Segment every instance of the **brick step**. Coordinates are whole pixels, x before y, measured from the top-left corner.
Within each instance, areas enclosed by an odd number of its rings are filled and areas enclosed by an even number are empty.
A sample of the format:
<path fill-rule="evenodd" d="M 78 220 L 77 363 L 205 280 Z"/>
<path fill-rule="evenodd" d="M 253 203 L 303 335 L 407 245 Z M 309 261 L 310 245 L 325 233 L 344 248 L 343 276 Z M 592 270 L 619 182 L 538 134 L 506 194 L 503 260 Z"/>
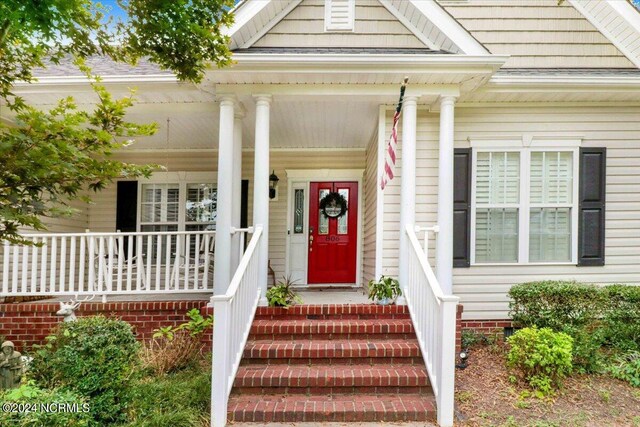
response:
<path fill-rule="evenodd" d="M 228 407 L 228 421 L 233 422 L 344 422 L 371 422 L 434 421 L 436 416 L 435 401 L 433 395 L 416 395 L 409 394 L 394 396 L 387 395 L 333 396 L 301 396 L 297 395 L 277 396 L 236 395 L 230 397 Z"/>
<path fill-rule="evenodd" d="M 255 315 L 255 319 L 288 320 L 295 320 L 314 319 L 318 320 L 353 319 L 409 319 L 409 312 L 407 306 L 392 305 L 388 306 L 383 306 L 371 304 L 324 304 L 322 305 L 297 305 L 286 309 L 275 307 L 258 307 Z"/>
<path fill-rule="evenodd" d="M 412 389 L 418 387 L 427 388 L 429 384 L 428 375 L 424 365 L 398 365 L 394 366 L 380 365 L 356 365 L 346 366 L 324 365 L 303 366 L 277 365 L 273 366 L 241 366 L 238 370 L 233 387 L 247 389 L 264 388 L 270 393 L 272 388 L 303 389 L 313 394 L 324 394 L 320 388 L 331 388 L 333 392 L 337 392 L 339 388 L 352 389 L 377 388 L 383 389 L 388 388 L 390 390 L 379 390 L 383 392 L 391 391 L 400 392 L 398 388 Z M 303 391 L 293 391 L 299 394 Z"/>
<path fill-rule="evenodd" d="M 383 365 L 387 366 L 394 365 L 424 365 L 424 360 L 420 357 L 374 357 L 350 358 L 347 357 L 343 358 L 289 358 L 255 359 L 249 359 L 243 358 L 240 363 L 241 366 L 261 366 L 302 365 L 306 366 L 321 365 L 342 366 L 365 365 L 370 366 Z"/>
<path fill-rule="evenodd" d="M 253 322 L 250 333 L 250 339 L 263 340 L 282 340 L 317 339 L 321 340 L 344 339 L 364 339 L 368 338 L 389 339 L 415 339 L 415 333 L 410 319 L 358 319 L 320 320 L 305 319 L 299 320 L 276 320 L 258 319 Z"/>
<path fill-rule="evenodd" d="M 303 340 L 295 342 L 264 340 L 257 340 L 249 341 L 245 347 L 243 357 L 247 359 L 288 359 L 289 361 L 297 359 L 325 359 L 348 358 L 419 358 L 421 354 L 417 340 L 383 340 L 379 341 L 369 340 L 353 340 L 347 341 L 325 340 Z"/>

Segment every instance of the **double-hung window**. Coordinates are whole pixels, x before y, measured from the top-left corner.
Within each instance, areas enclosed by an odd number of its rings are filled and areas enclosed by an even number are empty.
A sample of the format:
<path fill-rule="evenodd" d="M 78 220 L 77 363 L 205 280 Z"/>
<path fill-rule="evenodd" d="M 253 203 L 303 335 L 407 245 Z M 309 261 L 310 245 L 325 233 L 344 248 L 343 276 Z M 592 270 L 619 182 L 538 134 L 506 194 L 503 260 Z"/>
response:
<path fill-rule="evenodd" d="M 578 142 L 532 143 L 524 148 L 520 142 L 491 145 L 483 142 L 474 146 L 474 178 L 472 200 L 472 264 L 575 263 L 577 259 L 577 174 Z"/>
<path fill-rule="evenodd" d="M 148 180 L 139 182 L 139 231 L 184 231 L 215 230 L 217 207 L 217 191 L 213 175 L 206 173 L 158 173 Z"/>

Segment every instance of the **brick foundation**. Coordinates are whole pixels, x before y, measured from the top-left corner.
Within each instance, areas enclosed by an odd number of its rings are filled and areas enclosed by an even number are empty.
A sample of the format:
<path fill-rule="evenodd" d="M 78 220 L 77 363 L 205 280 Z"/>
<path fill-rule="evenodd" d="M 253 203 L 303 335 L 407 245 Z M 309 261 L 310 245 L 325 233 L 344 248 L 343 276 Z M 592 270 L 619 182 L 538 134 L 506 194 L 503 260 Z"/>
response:
<path fill-rule="evenodd" d="M 506 319 L 500 319 L 496 320 L 461 320 L 461 330 L 472 330 L 478 333 L 485 335 L 497 335 L 502 337 L 504 333 L 504 327 L 513 327 L 513 321 Z"/>
<path fill-rule="evenodd" d="M 78 317 L 102 314 L 107 317 L 118 318 L 131 324 L 139 340 L 151 340 L 154 330 L 162 326 L 175 325 L 182 323 L 188 320 L 186 316 L 187 311 L 194 308 L 200 309 L 203 314 L 211 314 L 213 309 L 206 307 L 207 301 L 192 300 L 188 301 L 139 302 L 87 303 L 81 305 L 75 312 Z M 59 308 L 59 303 L 42 303 L 30 302 L 28 303 L 16 303 L 0 304 L 0 335 L 14 342 L 20 350 L 28 349 L 34 344 L 42 344 L 46 338 L 63 318 L 55 315 Z M 211 346 L 211 333 L 205 333 L 203 337 L 203 344 Z"/>

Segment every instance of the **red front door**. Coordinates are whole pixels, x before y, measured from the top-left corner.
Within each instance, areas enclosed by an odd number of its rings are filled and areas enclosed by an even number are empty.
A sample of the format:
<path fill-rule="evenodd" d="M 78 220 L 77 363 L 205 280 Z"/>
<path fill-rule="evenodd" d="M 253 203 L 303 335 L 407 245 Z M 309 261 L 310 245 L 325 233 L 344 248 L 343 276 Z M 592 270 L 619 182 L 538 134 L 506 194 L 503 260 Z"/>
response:
<path fill-rule="evenodd" d="M 311 182 L 310 186 L 309 233 L 308 258 L 308 284 L 356 283 L 357 229 L 358 205 L 358 184 L 354 182 Z M 326 215 L 320 208 L 320 201 L 331 192 L 337 192 L 345 198 L 347 203 L 347 210 L 342 216 L 335 218 Z"/>

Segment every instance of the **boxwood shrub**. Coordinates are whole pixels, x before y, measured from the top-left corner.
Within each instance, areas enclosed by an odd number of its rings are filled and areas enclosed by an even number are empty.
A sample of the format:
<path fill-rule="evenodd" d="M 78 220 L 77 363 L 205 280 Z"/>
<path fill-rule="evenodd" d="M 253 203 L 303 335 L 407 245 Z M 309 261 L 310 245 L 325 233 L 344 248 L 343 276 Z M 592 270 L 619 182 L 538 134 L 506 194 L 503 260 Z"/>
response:
<path fill-rule="evenodd" d="M 539 328 L 546 327 L 569 334 L 573 339 L 574 364 L 579 370 L 591 372 L 599 369 L 601 347 L 607 347 L 614 352 L 621 353 L 640 350 L 640 286 L 619 285 L 599 286 L 563 281 L 543 281 L 526 283 L 513 286 L 509 292 L 510 300 L 510 316 L 518 326 L 526 327 L 535 326 Z"/>
<path fill-rule="evenodd" d="M 95 423 L 91 425 L 102 426 L 125 422 L 127 410 L 131 399 L 131 382 L 136 364 L 139 345 L 136 341 L 130 325 L 125 322 L 100 316 L 78 318 L 78 321 L 61 323 L 53 336 L 48 337 L 48 343 L 35 352 L 29 375 L 38 386 L 51 389 L 56 388 L 70 390 L 86 398 L 90 404 L 91 414 Z"/>

